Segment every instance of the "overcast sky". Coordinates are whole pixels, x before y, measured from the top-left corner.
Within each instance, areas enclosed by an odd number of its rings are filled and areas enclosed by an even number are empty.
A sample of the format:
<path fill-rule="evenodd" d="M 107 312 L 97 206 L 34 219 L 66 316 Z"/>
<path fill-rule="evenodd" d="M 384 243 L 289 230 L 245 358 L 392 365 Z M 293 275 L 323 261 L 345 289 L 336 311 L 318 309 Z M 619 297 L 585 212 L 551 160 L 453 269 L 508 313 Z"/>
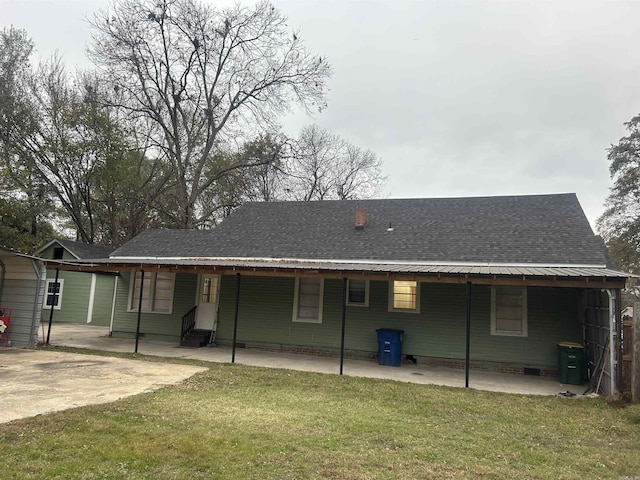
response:
<path fill-rule="evenodd" d="M 554 193 L 576 192 L 591 223 L 601 214 L 610 183 L 606 149 L 626 134 L 623 124 L 640 112 L 640 1 L 442 1 L 298 0 L 274 0 L 274 4 L 288 16 L 291 29 L 299 30 L 309 49 L 327 58 L 333 67 L 328 109 L 312 120 L 299 113 L 284 120 L 285 132 L 296 136 L 300 127 L 313 121 L 381 157 L 389 179 L 383 195 L 392 198 Z M 87 66 L 84 51 L 91 32 L 85 18 L 109 3 L 105 0 L 0 0 L 0 25 L 24 28 L 35 41 L 38 55 L 48 56 L 57 49 L 69 67 Z"/>

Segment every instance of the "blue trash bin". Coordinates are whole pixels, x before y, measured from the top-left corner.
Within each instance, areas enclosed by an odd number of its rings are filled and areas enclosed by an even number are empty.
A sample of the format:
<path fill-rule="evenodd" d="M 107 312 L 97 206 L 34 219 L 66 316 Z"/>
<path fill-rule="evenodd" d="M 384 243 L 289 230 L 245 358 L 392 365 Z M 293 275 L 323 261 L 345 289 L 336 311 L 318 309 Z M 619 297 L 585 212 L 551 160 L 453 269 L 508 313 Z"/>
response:
<path fill-rule="evenodd" d="M 378 349 L 378 357 L 379 365 L 394 366 L 400 366 L 402 354 L 403 330 L 393 329 L 383 329 L 377 329 Z"/>

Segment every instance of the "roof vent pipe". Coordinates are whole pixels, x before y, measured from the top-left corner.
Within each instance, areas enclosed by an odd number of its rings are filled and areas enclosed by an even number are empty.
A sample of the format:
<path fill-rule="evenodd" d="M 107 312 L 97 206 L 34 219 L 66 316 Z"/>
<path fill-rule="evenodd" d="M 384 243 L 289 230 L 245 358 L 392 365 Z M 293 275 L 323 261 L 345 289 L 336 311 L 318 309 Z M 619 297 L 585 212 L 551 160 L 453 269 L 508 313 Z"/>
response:
<path fill-rule="evenodd" d="M 366 211 L 364 208 L 360 207 L 356 207 L 355 226 L 356 231 L 357 230 L 363 230 L 366 222 Z"/>

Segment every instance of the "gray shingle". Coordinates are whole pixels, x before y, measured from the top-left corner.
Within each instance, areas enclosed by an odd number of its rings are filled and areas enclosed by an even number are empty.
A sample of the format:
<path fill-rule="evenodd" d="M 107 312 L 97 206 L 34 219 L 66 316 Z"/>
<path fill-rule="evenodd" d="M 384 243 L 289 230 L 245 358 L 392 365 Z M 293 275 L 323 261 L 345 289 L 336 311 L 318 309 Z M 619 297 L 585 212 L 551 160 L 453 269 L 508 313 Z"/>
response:
<path fill-rule="evenodd" d="M 165 230 L 146 231 L 116 251 L 112 256 L 281 258 L 447 262 L 570 264 L 605 265 L 601 240 L 594 235 L 574 193 L 550 195 L 456 198 L 250 203 L 243 205 L 217 227 L 211 231 Z M 364 208 L 367 213 L 366 225 L 361 231 L 354 228 L 356 206 Z"/>
<path fill-rule="evenodd" d="M 55 239 L 58 243 L 74 255 L 79 259 L 93 259 L 106 258 L 115 249 L 112 247 L 93 244 L 94 245 L 86 244 L 81 242 L 64 239 Z"/>

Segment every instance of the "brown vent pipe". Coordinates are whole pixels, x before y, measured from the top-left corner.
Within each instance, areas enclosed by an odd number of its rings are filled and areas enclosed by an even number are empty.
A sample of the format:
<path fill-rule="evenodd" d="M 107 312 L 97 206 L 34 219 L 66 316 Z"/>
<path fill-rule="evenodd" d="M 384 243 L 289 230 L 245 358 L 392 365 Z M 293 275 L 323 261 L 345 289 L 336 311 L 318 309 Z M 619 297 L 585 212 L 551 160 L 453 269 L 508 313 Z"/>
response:
<path fill-rule="evenodd" d="M 356 231 L 357 230 L 363 230 L 366 222 L 366 211 L 365 209 L 360 207 L 356 207 L 355 226 Z"/>

